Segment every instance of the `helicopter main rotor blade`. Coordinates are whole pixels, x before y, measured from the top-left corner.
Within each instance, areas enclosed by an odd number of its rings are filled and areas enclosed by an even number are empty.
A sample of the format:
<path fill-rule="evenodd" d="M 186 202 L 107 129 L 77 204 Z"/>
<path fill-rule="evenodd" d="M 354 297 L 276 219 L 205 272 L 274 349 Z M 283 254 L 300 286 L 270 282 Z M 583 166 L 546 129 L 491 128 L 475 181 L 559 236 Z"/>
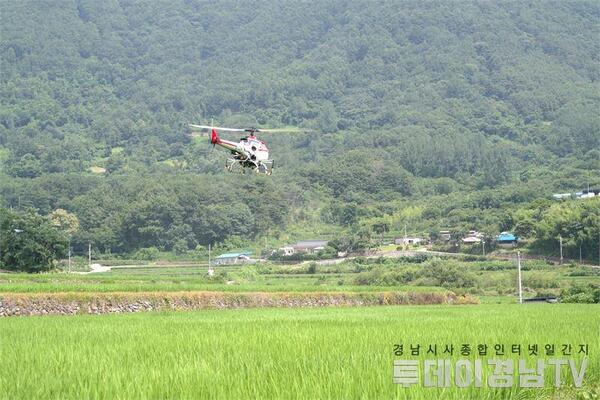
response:
<path fill-rule="evenodd" d="M 213 129 L 223 131 L 239 132 L 243 132 L 246 130 L 244 129 L 230 128 L 211 126 L 189 124 L 189 126 L 194 128 L 211 130 Z"/>
<path fill-rule="evenodd" d="M 279 128 L 277 129 L 257 129 L 257 132 L 266 133 L 288 133 L 307 132 L 311 130 L 309 129 L 295 128 Z"/>

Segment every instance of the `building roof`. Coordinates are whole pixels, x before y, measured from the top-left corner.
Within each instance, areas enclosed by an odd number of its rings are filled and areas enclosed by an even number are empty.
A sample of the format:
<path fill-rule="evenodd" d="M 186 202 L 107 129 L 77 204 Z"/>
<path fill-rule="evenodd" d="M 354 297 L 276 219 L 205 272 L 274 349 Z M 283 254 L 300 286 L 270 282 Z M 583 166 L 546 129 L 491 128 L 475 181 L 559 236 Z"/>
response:
<path fill-rule="evenodd" d="M 517 241 L 517 236 L 509 232 L 502 232 L 497 236 L 497 240 L 500 241 Z"/>
<path fill-rule="evenodd" d="M 220 255 L 215 259 L 233 258 L 237 258 L 241 256 L 248 256 L 252 254 L 251 252 L 243 252 L 239 253 L 225 253 Z"/>
<path fill-rule="evenodd" d="M 327 245 L 328 241 L 324 240 L 306 240 L 304 241 L 300 241 L 296 243 L 296 244 L 292 246 L 296 249 L 315 249 L 320 247 L 324 247 Z"/>
<path fill-rule="evenodd" d="M 469 237 L 466 237 L 461 240 L 465 243 L 477 243 L 481 242 L 481 238 L 473 236 Z"/>

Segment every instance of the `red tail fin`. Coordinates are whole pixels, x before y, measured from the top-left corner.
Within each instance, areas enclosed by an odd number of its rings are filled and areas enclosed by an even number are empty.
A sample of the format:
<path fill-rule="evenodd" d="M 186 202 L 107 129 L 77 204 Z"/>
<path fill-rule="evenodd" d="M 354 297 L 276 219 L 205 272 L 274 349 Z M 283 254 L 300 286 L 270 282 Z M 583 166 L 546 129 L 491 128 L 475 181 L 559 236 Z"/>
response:
<path fill-rule="evenodd" d="M 217 144 L 221 141 L 220 140 L 217 133 L 215 129 L 213 127 L 211 135 L 211 139 L 210 139 L 212 144 Z"/>

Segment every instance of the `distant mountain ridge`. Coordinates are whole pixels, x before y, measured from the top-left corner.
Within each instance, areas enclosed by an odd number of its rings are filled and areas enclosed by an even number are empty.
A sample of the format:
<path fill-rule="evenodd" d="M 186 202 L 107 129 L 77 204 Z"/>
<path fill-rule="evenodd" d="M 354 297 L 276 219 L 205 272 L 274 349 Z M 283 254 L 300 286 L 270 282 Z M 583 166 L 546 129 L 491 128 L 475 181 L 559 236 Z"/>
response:
<path fill-rule="evenodd" d="M 0 204 L 32 206 L 45 213 L 61 206 L 82 215 L 85 235 L 109 242 L 114 250 L 156 245 L 170 249 L 178 239 L 194 246 L 200 230 L 212 225 L 203 213 L 191 224 L 188 207 L 227 207 L 249 213 L 247 228 L 239 228 L 225 217 L 223 228 L 205 236 L 202 243 L 235 235 L 252 237 L 269 229 L 322 223 L 344 226 L 389 214 L 408 199 L 426 208 L 430 197 L 461 193 L 465 196 L 495 190 L 515 192 L 514 203 L 532 200 L 531 191 L 544 198 L 559 190 L 582 188 L 586 180 L 597 185 L 600 179 L 599 4 L 595 1 L 561 2 L 303 2 L 103 1 L 80 0 L 54 3 L 27 1 L 1 3 L 0 68 Z M 276 175 L 259 190 L 239 196 L 220 192 L 242 185 L 239 177 L 223 177 L 222 166 L 226 155 L 186 136 L 187 122 L 207 123 L 212 119 L 225 126 L 298 126 L 312 129 L 312 134 L 266 137 L 276 161 Z M 349 219 L 335 213 L 335 202 L 373 207 Z M 148 213 L 148 217 L 171 204 L 182 208 L 146 227 L 138 215 Z M 202 185 L 204 191 L 228 203 L 217 205 L 208 197 L 192 197 L 175 188 Z M 144 213 L 135 206 L 164 195 L 164 207 L 153 203 Z M 278 211 L 256 206 L 267 192 Z M 475 218 L 471 224 L 500 225 L 499 215 L 488 220 Z M 103 189 L 117 198 L 113 204 L 99 204 Z M 465 198 L 458 195 L 447 199 L 458 208 Z M 158 238 L 160 229 L 170 231 L 168 240 Z M 154 197 L 140 197 L 149 192 L 161 194 Z M 85 208 L 96 208 L 93 217 Z M 314 212 L 305 209 L 313 201 Z M 124 185 L 139 187 L 137 193 Z"/>

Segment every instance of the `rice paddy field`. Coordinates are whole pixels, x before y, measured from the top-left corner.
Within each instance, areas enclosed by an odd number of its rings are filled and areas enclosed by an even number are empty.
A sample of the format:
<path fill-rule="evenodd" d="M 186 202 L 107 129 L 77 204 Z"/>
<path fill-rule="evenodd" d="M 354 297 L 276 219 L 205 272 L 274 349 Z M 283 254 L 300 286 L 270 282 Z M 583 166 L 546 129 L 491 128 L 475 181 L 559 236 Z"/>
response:
<path fill-rule="evenodd" d="M 444 305 L 352 307 L 209 309 L 189 311 L 158 311 L 120 314 L 84 315 L 13 316 L 0 318 L 0 399 L 196 399 L 575 399 L 596 399 L 600 397 L 600 304 L 516 304 L 514 265 L 506 261 L 465 262 L 464 267 L 477 278 L 469 293 L 481 300 L 479 305 Z M 104 273 L 81 274 L 58 272 L 39 274 L 0 273 L 0 296 L 67 298 L 153 294 L 158 296 L 189 292 L 258 292 L 267 297 L 279 293 L 314 293 L 395 292 L 440 293 L 450 289 L 417 279 L 403 284 L 377 280 L 362 282 L 360 278 L 377 278 L 378 268 L 385 272 L 409 270 L 413 264 L 378 264 L 374 261 L 369 264 L 352 263 L 320 266 L 309 272 L 309 265 L 219 266 L 214 277 L 207 277 L 206 265 L 142 265 L 119 267 Z M 583 283 L 600 283 L 600 270 L 565 265 L 558 267 L 537 263 L 523 271 L 528 297 L 544 291 L 558 293 L 562 288 Z M 454 368 L 447 388 L 424 387 L 424 360 L 465 360 L 482 362 L 482 387 L 457 388 Z M 562 366 L 563 381 L 561 387 L 554 387 L 554 370 L 546 366 L 543 388 L 520 389 L 517 371 L 519 357 L 526 360 L 530 369 L 537 359 L 547 361 L 556 357 L 588 362 L 581 387 L 576 388 L 568 366 Z M 490 388 L 487 379 L 494 371 L 488 360 L 513 360 L 513 384 L 505 388 Z M 394 361 L 419 361 L 419 382 L 407 388 L 393 382 L 398 373 Z M 563 345 L 579 346 L 587 345 L 587 355 L 576 351 L 567 358 L 559 353 Z M 539 356 L 525 354 L 528 345 L 538 345 Z M 544 345 L 555 345 L 556 356 L 545 355 Z M 470 355 L 461 355 L 459 350 L 467 343 L 473 349 Z M 490 352 L 481 356 L 476 350 L 478 345 L 488 346 Z M 497 356 L 493 350 L 496 345 L 505 347 L 505 355 Z M 440 350 L 436 356 L 425 351 L 433 344 Z M 510 351 L 514 344 L 523 348 L 521 356 Z M 420 355 L 411 354 L 411 346 L 420 345 Z M 453 354 L 442 353 L 445 346 L 454 346 Z"/>
<path fill-rule="evenodd" d="M 132 399 L 195 398 L 228 399 L 280 398 L 291 399 L 378 399 L 382 398 L 413 399 L 591 399 L 600 396 L 600 309 L 599 305 L 561 304 L 484 304 L 471 306 L 406 306 L 292 309 L 207 310 L 200 311 L 141 313 L 137 314 L 27 317 L 1 318 L 0 324 L 0 398 L 59 399 Z M 460 345 L 465 344 L 507 345 L 587 344 L 589 364 L 581 388 L 575 389 L 571 378 L 560 388 L 554 388 L 551 373 L 547 372 L 543 389 L 519 389 L 516 384 L 509 388 L 493 389 L 484 384 L 482 388 L 428 388 L 420 384 L 405 388 L 393 382 L 393 360 L 435 358 L 425 354 L 415 357 L 394 355 L 394 345 Z M 499 357 L 473 355 L 469 357 L 454 355 L 437 357 L 455 360 L 462 358 L 485 360 Z M 517 360 L 518 356 L 509 354 L 504 358 Z M 572 358 L 580 361 L 583 356 L 575 354 Z"/>
<path fill-rule="evenodd" d="M 376 291 L 389 290 L 389 288 L 374 285 L 364 286 L 355 285 L 352 280 L 353 274 L 346 273 L 300 274 L 271 274 L 237 278 L 229 282 L 217 278 L 213 280 L 207 278 L 206 267 L 137 267 L 119 269 L 106 273 L 82 275 L 58 273 L 36 274 L 0 274 L 0 293 L 47 293 L 70 292 L 137 292 L 160 291 L 232 291 L 236 292 L 259 291 L 300 291 L 304 292 L 321 291 Z M 430 286 L 407 286 L 395 286 L 395 290 L 409 289 L 413 291 L 439 291 L 443 289 Z M 220 270 L 232 274 L 243 273 L 240 267 L 225 267 Z"/>
<path fill-rule="evenodd" d="M 375 282 L 360 285 L 357 279 L 362 271 L 379 268 L 387 270 L 401 271 L 419 264 L 407 264 L 386 260 L 386 264 L 377 265 L 377 260 L 371 260 L 369 264 L 362 265 L 351 262 L 333 265 L 319 265 L 313 273 L 308 273 L 309 264 L 287 266 L 283 265 L 221 266 L 215 268 L 216 274 L 212 279 L 207 276 L 207 266 L 203 264 L 144 265 L 117 267 L 108 272 L 87 274 L 69 274 L 61 272 L 37 274 L 13 273 L 0 273 L 0 293 L 111 292 L 187 291 L 268 292 L 279 291 L 312 292 L 319 291 L 338 292 L 389 291 L 426 291 L 430 292 L 446 290 L 429 282 L 395 282 L 385 285 Z M 532 290 L 525 295 L 531 297 L 537 292 L 559 292 L 561 288 L 583 283 L 600 283 L 600 269 L 586 268 L 573 265 L 555 266 L 536 261 L 527 263 L 523 272 L 524 286 Z M 466 262 L 461 264 L 477 278 L 473 294 L 479 296 L 483 302 L 514 302 L 517 274 L 515 262 L 490 260 L 482 262 Z"/>

